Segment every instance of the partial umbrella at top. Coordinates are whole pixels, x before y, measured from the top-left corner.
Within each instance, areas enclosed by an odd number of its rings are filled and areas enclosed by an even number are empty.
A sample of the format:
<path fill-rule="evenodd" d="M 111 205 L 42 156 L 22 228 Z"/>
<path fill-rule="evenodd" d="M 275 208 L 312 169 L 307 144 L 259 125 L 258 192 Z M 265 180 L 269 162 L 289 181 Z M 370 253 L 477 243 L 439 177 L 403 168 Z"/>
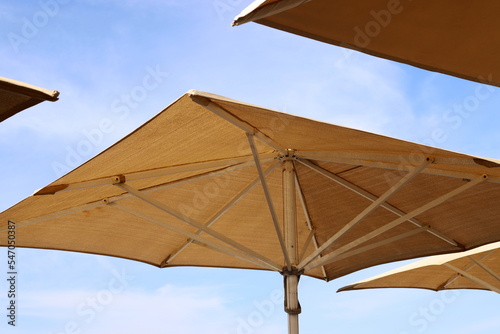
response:
<path fill-rule="evenodd" d="M 18 113 L 43 101 L 57 101 L 59 93 L 58 91 L 52 91 L 7 78 L 0 77 L 0 122 L 1 122 Z"/>
<path fill-rule="evenodd" d="M 430 0 L 409 1 L 377 0 L 256 0 L 234 19 L 233 25 L 240 25 L 251 21 L 301 36 L 425 69 L 500 87 L 500 65 L 497 58 L 500 53 L 499 37 L 496 32 L 500 31 L 500 21 L 497 17 L 500 10 L 500 2 L 493 0 L 481 0 L 477 1 L 455 0 L 434 1 Z"/>

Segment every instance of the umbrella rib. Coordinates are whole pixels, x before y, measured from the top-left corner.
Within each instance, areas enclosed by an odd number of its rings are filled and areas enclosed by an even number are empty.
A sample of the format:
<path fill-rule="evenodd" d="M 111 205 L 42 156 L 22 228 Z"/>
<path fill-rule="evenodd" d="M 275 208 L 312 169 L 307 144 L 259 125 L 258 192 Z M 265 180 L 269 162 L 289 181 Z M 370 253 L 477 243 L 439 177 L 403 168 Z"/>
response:
<path fill-rule="evenodd" d="M 141 189 L 142 193 L 148 194 L 154 192 L 163 190 L 168 188 L 185 184 L 203 179 L 210 177 L 214 177 L 219 175 L 236 171 L 242 169 L 248 168 L 254 166 L 254 161 L 249 162 L 227 167 L 222 169 L 206 173 L 198 174 L 190 177 L 161 184 L 156 185 L 142 190 Z M 117 201 L 126 199 L 132 197 L 133 195 L 126 193 L 110 197 L 113 201 Z M 271 160 L 275 160 L 274 156 Z"/>
<path fill-rule="evenodd" d="M 232 124 L 249 134 L 254 136 L 263 142 L 272 147 L 278 151 L 282 154 L 286 154 L 286 149 L 281 146 L 281 145 L 265 134 L 261 132 L 256 128 L 250 124 L 238 118 L 228 111 L 211 100 L 209 98 L 197 95 L 190 95 L 191 99 L 196 103 L 200 105 Z"/>
<path fill-rule="evenodd" d="M 310 217 L 305 200 L 300 183 L 298 179 L 297 173 L 295 173 L 295 177 L 296 187 L 298 195 L 304 214 L 306 221 L 308 227 L 311 232 L 313 244 L 315 249 L 319 249 L 319 245 L 315 233 L 315 229 L 311 221 Z M 299 261 L 302 260 L 307 250 L 307 242 L 304 246 L 303 251 L 299 257 Z M 325 280 L 329 279 L 324 266 L 320 266 Z M 321 255 L 318 256 L 321 257 Z"/>
<path fill-rule="evenodd" d="M 473 263 L 471 263 L 465 268 L 463 270 L 468 272 L 470 270 L 475 266 L 477 265 L 479 266 L 489 274 L 499 281 L 500 281 L 500 277 L 495 273 L 491 270 L 485 266 L 481 265 L 481 262 L 485 260 L 485 259 L 496 251 L 496 250 L 491 251 L 486 253 L 477 260 L 476 260 L 471 256 L 467 256 L 471 261 Z M 449 287 L 447 286 L 451 285 L 455 280 L 463 276 L 461 274 L 457 273 L 457 274 L 442 285 L 440 289 L 444 289 Z"/>
<path fill-rule="evenodd" d="M 164 228 L 173 232 L 187 237 L 199 243 L 204 246 L 222 253 L 250 262 L 259 266 L 267 268 L 272 270 L 276 270 L 274 267 L 266 263 L 261 262 L 257 259 L 244 252 L 237 250 L 227 246 L 221 245 L 213 241 L 200 236 L 197 234 L 176 227 L 169 224 L 153 218 L 147 216 L 143 214 L 132 209 L 126 207 L 114 202 L 109 202 L 108 205 L 115 208 L 147 221 Z"/>
<path fill-rule="evenodd" d="M 63 216 L 95 208 L 96 207 L 104 205 L 101 200 L 94 202 L 67 209 L 44 215 L 32 218 L 18 222 L 16 222 L 16 228 L 19 228 L 43 222 L 52 219 L 63 217 Z M 8 230 L 6 229 L 4 230 L 0 230 L 0 232 L 4 232 Z"/>
<path fill-rule="evenodd" d="M 496 292 L 500 294 L 500 288 L 498 288 L 486 282 L 471 274 L 448 263 L 444 263 L 443 265 L 453 270 L 463 276 L 480 285 L 492 291 Z"/>
<path fill-rule="evenodd" d="M 298 256 L 299 261 L 303 258 L 310 244 L 313 240 L 315 235 L 316 229 L 314 228 L 312 229 L 310 229 L 308 236 L 305 242 L 304 243 L 302 251 L 299 257 Z"/>
<path fill-rule="evenodd" d="M 316 165 L 308 160 L 297 160 L 301 163 L 329 179 L 371 201 L 375 201 L 377 198 L 377 196 L 358 186 L 327 170 Z M 427 229 L 427 231 L 432 234 L 446 242 L 452 245 L 463 249 L 463 246 L 451 238 L 436 230 L 432 228 Z M 406 215 L 406 212 L 403 211 L 392 205 L 388 203 L 384 203 L 380 206 L 400 217 Z M 420 222 L 417 218 L 412 218 L 408 221 L 419 227 L 425 227 L 426 225 Z"/>
<path fill-rule="evenodd" d="M 0 77 L 0 90 L 6 91 L 10 93 L 22 95 L 42 101 L 51 101 L 53 102 L 58 100 L 59 92 L 56 90 L 51 90 L 43 88 L 26 83 L 4 77 Z"/>
<path fill-rule="evenodd" d="M 236 170 L 252 167 L 254 165 L 254 161 L 246 162 L 208 173 L 199 174 L 188 178 L 179 180 L 165 184 L 161 184 L 142 190 L 143 193 L 150 193 L 166 189 L 175 186 L 191 182 L 205 178 L 217 176 L 221 174 L 232 172 Z M 103 205 L 102 200 L 97 200 L 83 205 L 72 208 L 59 211 L 25 220 L 18 223 L 19 228 L 20 227 L 42 222 L 54 218 L 56 218 L 94 208 L 98 206 Z M 125 193 L 118 195 L 105 198 L 107 200 L 115 202 L 127 199 L 134 196 L 128 193 Z M 108 179 L 116 180 L 116 177 Z"/>
<path fill-rule="evenodd" d="M 468 256 L 469 259 L 486 272 L 500 282 L 500 276 L 493 271 L 493 270 L 482 263 L 476 260 L 470 256 Z"/>
<path fill-rule="evenodd" d="M 390 238 L 379 241 L 375 243 L 371 244 L 349 251 L 343 253 L 336 256 L 333 260 L 329 262 L 329 264 L 360 254 L 396 241 L 412 236 L 425 231 L 425 228 L 418 228 L 420 229 L 415 229 L 395 236 Z"/>
<path fill-rule="evenodd" d="M 302 260 L 300 266 L 305 266 L 313 260 L 322 252 L 333 244 L 346 233 L 388 200 L 392 196 L 432 163 L 432 158 L 427 158 L 425 161 L 404 176 L 395 184 L 388 189 L 384 194 L 377 198 L 367 207 L 353 219 L 332 236 L 315 251 L 306 258 Z"/>
<path fill-rule="evenodd" d="M 354 165 L 359 165 L 369 167 L 383 168 L 404 171 L 408 171 L 413 167 L 412 160 L 405 156 L 399 155 L 364 153 L 323 152 L 305 151 L 296 151 L 295 154 L 299 159 L 311 160 Z M 456 158 L 434 157 L 434 166 L 444 165 L 459 166 L 481 166 L 481 164 L 477 163 L 478 159 L 471 158 Z M 471 179 L 480 175 L 478 174 L 470 173 L 453 170 L 446 170 L 434 168 L 428 168 L 422 173 L 424 174 L 453 177 L 456 178 L 464 178 Z M 500 177 L 492 175 L 490 175 L 487 182 L 500 183 Z"/>
<path fill-rule="evenodd" d="M 212 225 L 233 206 L 244 196 L 254 188 L 260 181 L 260 177 L 257 177 L 248 185 L 242 190 L 232 199 L 220 210 L 209 219 L 203 226 L 209 227 Z M 185 242 L 175 251 L 171 254 L 165 259 L 164 263 L 167 263 L 171 261 L 183 251 L 194 239 L 190 239 Z M 275 163 L 268 168 L 263 174 L 267 175 L 272 172 L 279 164 Z M 202 234 L 203 230 L 199 230 L 194 234 L 198 235 Z"/>
<path fill-rule="evenodd" d="M 212 168 L 227 167 L 232 167 L 251 162 L 253 162 L 253 156 L 243 156 L 245 157 L 232 158 L 194 163 L 186 165 L 171 166 L 144 171 L 135 172 L 119 175 L 129 181 L 165 176 L 168 175 L 195 171 Z M 62 192 L 109 185 L 113 184 L 115 176 L 111 177 L 107 177 L 94 180 L 85 181 L 67 184 L 56 185 L 52 186 L 50 185 L 43 188 L 36 192 L 34 195 L 38 195 L 53 194 L 58 192 Z M 262 155 L 267 158 L 271 157 L 271 153 Z M 274 158 L 276 154 L 272 154 L 272 158 Z"/>
<path fill-rule="evenodd" d="M 301 158 L 329 162 L 343 163 L 345 162 L 352 161 L 353 162 L 348 164 L 354 164 L 359 165 L 358 161 L 363 162 L 398 164 L 400 167 L 397 169 L 405 169 L 412 168 L 414 159 L 402 159 L 402 154 L 386 154 L 366 152 L 330 152 L 308 151 L 296 151 L 296 155 Z M 458 157 L 434 157 L 434 163 L 438 165 L 447 165 L 470 166 L 478 166 L 478 160 L 471 157 L 460 158 Z M 426 156 L 422 155 L 424 161 Z"/>
<path fill-rule="evenodd" d="M 225 236 L 189 218 L 182 214 L 177 212 L 146 194 L 124 183 L 117 183 L 114 185 L 131 194 L 137 198 L 149 204 L 174 217 L 181 221 L 201 230 L 227 244 L 258 259 L 258 260 L 271 266 L 276 270 L 281 270 L 280 266 L 273 261 L 254 251 L 246 247 L 232 239 Z"/>
<path fill-rule="evenodd" d="M 449 279 L 443 284 L 438 288 L 438 290 L 442 290 L 446 288 L 456 280 L 461 277 L 463 276 L 457 273 L 455 276 Z M 472 269 L 476 264 L 474 263 L 469 263 L 466 268 L 465 268 L 462 270 L 468 271 Z M 483 260 L 492 253 L 487 253 L 489 254 L 485 254 L 479 258 L 481 262 Z"/>
<path fill-rule="evenodd" d="M 247 136 L 249 143 L 255 162 L 258 173 L 268 206 L 270 211 L 277 236 L 282 250 L 288 270 L 291 270 L 291 263 L 290 259 L 284 240 L 283 236 L 276 213 L 269 190 L 265 177 L 263 173 L 262 168 L 252 135 L 247 133 Z"/>
<path fill-rule="evenodd" d="M 305 271 L 313 269 L 318 266 L 331 262 L 336 256 L 356 247 L 395 227 L 416 216 L 442 203 L 455 196 L 484 181 L 488 178 L 485 174 L 480 177 L 469 181 L 463 185 L 435 199 L 403 216 L 398 218 L 387 224 L 331 252 L 324 256 L 323 258 L 314 260 L 306 266 L 302 266 L 298 269 L 304 269 Z"/>

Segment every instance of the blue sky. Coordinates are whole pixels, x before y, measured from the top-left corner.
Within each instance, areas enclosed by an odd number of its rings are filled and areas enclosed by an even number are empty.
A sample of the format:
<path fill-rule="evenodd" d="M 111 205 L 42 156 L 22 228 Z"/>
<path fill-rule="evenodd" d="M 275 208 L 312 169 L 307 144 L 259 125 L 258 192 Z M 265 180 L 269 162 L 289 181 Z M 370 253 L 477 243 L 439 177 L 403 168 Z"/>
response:
<path fill-rule="evenodd" d="M 6 209 L 100 152 L 139 126 L 190 89 L 202 90 L 289 113 L 480 156 L 499 158 L 500 89 L 418 69 L 317 42 L 251 23 L 240 27 L 230 27 L 231 20 L 251 1 L 245 0 L 108 0 L 27 0 L 0 2 L 0 75 L 61 92 L 59 102 L 41 104 L 25 111 L 0 124 L 1 183 L 0 210 Z M 164 333 L 256 333 L 286 333 L 286 318 L 282 303 L 282 277 L 275 273 L 234 270 L 187 268 L 160 269 L 140 263 L 120 259 L 64 252 L 19 249 L 19 310 L 16 328 L 7 325 L 5 314 L 1 314 L 0 333 Z M 439 293 L 421 290 L 378 290 L 335 293 L 339 287 L 402 265 L 397 263 L 364 270 L 328 283 L 305 277 L 300 281 L 300 298 L 303 311 L 299 322 L 303 333 L 386 333 L 401 334 L 453 332 L 457 334 L 498 332 L 500 327 L 498 294 L 479 291 L 466 291 Z M 7 305 L 5 279 L 0 285 L 0 309 Z M 0 260 L 2 271 L 7 272 L 5 260 Z"/>

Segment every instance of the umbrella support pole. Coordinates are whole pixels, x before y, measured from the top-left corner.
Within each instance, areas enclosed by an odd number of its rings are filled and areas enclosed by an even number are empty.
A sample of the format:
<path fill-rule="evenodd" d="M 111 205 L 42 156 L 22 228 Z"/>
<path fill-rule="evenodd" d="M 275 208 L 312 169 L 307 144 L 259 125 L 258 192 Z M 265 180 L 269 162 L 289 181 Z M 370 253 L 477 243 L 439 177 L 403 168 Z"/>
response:
<path fill-rule="evenodd" d="M 298 300 L 298 284 L 300 276 L 295 270 L 294 272 L 284 272 L 284 280 L 285 312 L 288 313 L 288 334 L 299 334 L 299 315 L 301 312 L 301 308 L 300 304 Z"/>
<path fill-rule="evenodd" d="M 284 240 L 287 254 L 290 261 L 290 265 L 284 267 L 282 273 L 284 277 L 284 284 L 285 312 L 288 313 L 288 334 L 299 334 L 298 318 L 301 311 L 300 304 L 298 300 L 298 285 L 300 273 L 297 269 L 298 259 L 298 238 L 297 234 L 296 201 L 296 178 L 295 173 L 293 151 L 289 150 L 282 160 L 283 201 L 284 205 L 283 209 L 284 225 Z"/>

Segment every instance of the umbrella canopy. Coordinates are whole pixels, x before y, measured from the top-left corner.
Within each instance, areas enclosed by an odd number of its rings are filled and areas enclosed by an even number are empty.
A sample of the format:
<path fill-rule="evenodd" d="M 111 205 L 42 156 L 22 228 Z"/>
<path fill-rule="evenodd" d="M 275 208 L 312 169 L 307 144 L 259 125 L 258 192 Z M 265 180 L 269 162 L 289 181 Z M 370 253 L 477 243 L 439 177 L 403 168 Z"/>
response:
<path fill-rule="evenodd" d="M 286 307 L 291 323 L 291 333 L 297 333 L 297 316 L 301 309 L 297 299 L 297 283 L 300 275 L 329 280 L 378 264 L 429 255 L 461 251 L 499 240 L 498 217 L 500 213 L 500 161 L 461 154 L 290 115 L 206 93 L 190 91 L 138 129 L 94 158 L 0 214 L 0 243 L 6 245 L 9 224 L 16 224 L 16 246 L 83 252 L 120 257 L 144 262 L 160 267 L 183 266 L 201 266 L 273 270 L 285 276 Z"/>
<path fill-rule="evenodd" d="M 344 287 L 338 290 L 343 291 L 376 288 L 421 288 L 437 291 L 449 289 L 478 289 L 489 290 L 500 293 L 500 243 L 497 242 L 468 251 L 454 254 L 441 255 L 430 257 L 374 277 Z"/>
<path fill-rule="evenodd" d="M 59 91 L 51 91 L 14 80 L 0 77 L 0 122 L 1 122 L 21 111 L 44 101 L 54 101 L 58 100 Z"/>
<path fill-rule="evenodd" d="M 366 0 L 360 1 L 338 0 L 257 0 L 248 7 L 234 20 L 233 25 L 238 25 L 251 21 L 313 39 L 426 69 L 478 82 L 500 86 L 500 66 L 496 58 L 500 51 L 500 46 L 493 32 L 500 30 L 500 22 L 497 18 L 497 14 L 500 10 L 500 2 L 492 0 L 470 1 L 463 0 L 429 1 L 418 1 Z"/>

